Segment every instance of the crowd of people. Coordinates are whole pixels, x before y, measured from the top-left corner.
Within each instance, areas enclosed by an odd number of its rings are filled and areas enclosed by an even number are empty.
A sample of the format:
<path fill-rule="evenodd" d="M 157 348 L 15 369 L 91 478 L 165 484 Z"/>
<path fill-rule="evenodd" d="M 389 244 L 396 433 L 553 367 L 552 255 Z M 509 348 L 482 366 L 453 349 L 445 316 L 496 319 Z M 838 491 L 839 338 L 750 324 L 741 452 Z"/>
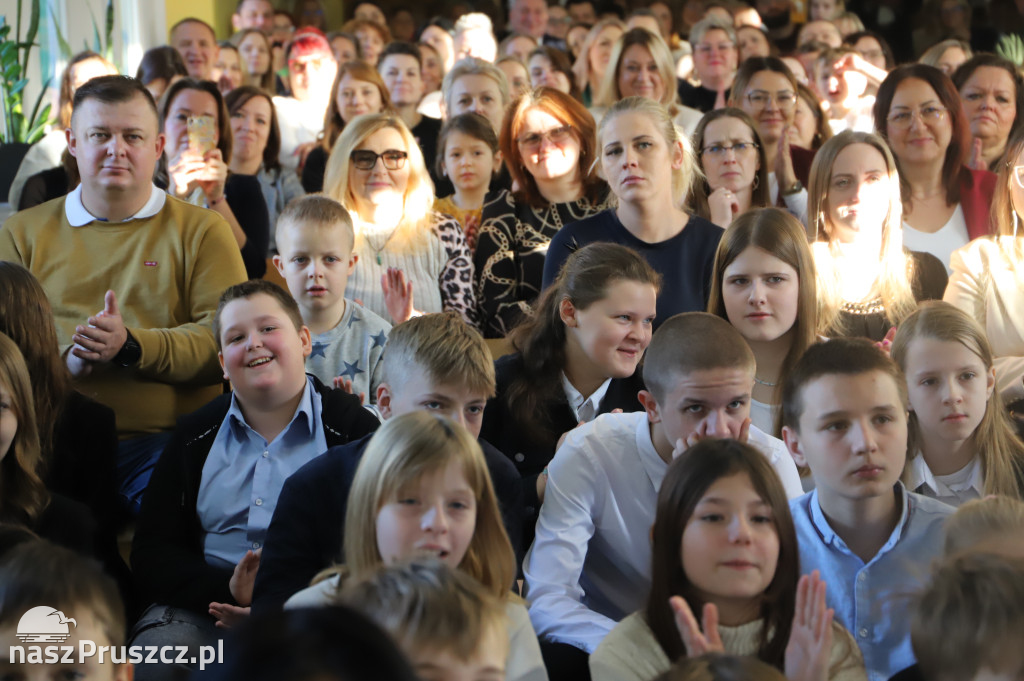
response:
<path fill-rule="evenodd" d="M 321 0 L 302 0 L 288 13 L 266 0 L 238 0 L 229 37 L 194 16 L 178 21 L 129 76 L 96 52 L 74 55 L 62 76 L 53 130 L 26 153 L 9 193 L 14 212 L 0 227 L 0 679 L 344 679 L 685 681 L 990 681 L 1024 676 L 1024 232 L 1024 67 L 1019 46 L 1024 14 L 1012 3 L 755 0 L 651 0 L 641 8 L 604 0 L 510 0 L 506 12 L 485 2 L 426 20 L 414 9 L 356 1 L 343 26 L 330 26 Z M 31 651 L 22 616 L 41 605 L 53 611 L 71 639 L 109 645 L 110 657 L 57 661 Z M 147 663 L 114 651 L 127 647 L 180 646 L 180 662 Z M 196 664 L 210 646 L 224 653 L 208 670 Z"/>

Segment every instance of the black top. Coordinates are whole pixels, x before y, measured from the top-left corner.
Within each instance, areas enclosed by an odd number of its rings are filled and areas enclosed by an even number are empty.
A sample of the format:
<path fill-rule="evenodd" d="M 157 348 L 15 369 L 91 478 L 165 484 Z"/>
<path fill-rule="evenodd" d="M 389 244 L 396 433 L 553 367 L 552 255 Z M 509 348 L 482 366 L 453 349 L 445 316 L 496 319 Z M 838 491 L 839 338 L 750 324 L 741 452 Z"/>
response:
<path fill-rule="evenodd" d="M 844 307 L 839 313 L 840 319 L 839 327 L 843 332 L 829 334 L 850 337 L 864 337 L 876 342 L 881 342 L 892 327 L 879 300 L 870 304 Z M 945 267 L 939 259 L 929 253 L 908 251 L 912 259 L 913 275 L 912 288 L 915 299 L 918 303 L 928 300 L 942 300 L 948 281 L 948 276 Z"/>
<path fill-rule="evenodd" d="M 706 88 L 702 86 L 696 86 L 683 79 L 677 79 L 678 87 L 677 89 L 680 102 L 683 105 L 700 111 L 706 113 L 714 109 L 717 96 L 717 91 Z M 726 100 L 728 100 L 729 94 L 728 88 L 725 93 Z"/>
<path fill-rule="evenodd" d="M 18 210 L 24 210 L 63 196 L 70 191 L 68 175 L 64 167 L 60 165 L 40 172 L 28 178 L 23 187 L 19 200 Z"/>
<path fill-rule="evenodd" d="M 131 561 L 141 602 L 162 604 L 186 609 L 198 613 L 207 613 L 210 602 L 234 603 L 229 587 L 232 570 L 209 565 L 204 558 L 203 532 L 197 512 L 197 503 L 204 465 L 218 431 L 230 407 L 231 395 L 224 393 L 200 409 L 181 418 L 155 468 L 143 499 L 132 548 Z M 322 426 L 328 447 L 344 444 L 374 431 L 379 425 L 377 418 L 361 406 L 358 398 L 341 390 L 327 388 L 314 377 L 312 382 L 322 398 Z"/>
<path fill-rule="evenodd" d="M 232 174 L 228 175 L 224 190 L 227 202 L 247 238 L 246 244 L 240 249 L 243 262 L 249 279 L 260 279 L 266 272 L 266 255 L 268 251 L 270 226 L 268 210 L 259 181 L 255 175 Z"/>
<path fill-rule="evenodd" d="M 524 369 L 521 354 L 515 353 L 500 358 L 495 362 L 496 380 L 496 395 L 488 401 L 484 413 L 481 436 L 492 442 L 511 459 L 522 478 L 523 494 L 525 509 L 524 545 L 529 547 L 540 506 L 536 490 L 537 477 L 552 460 L 559 437 L 577 426 L 578 422 L 561 388 L 545 405 L 544 409 L 550 421 L 541 428 L 535 423 L 523 422 L 514 415 L 508 403 L 508 390 L 515 378 L 522 375 Z M 636 394 L 644 388 L 641 371 L 639 367 L 630 378 L 612 380 L 598 410 L 599 415 L 617 409 L 632 413 L 643 409 Z"/>
<path fill-rule="evenodd" d="M 307 586 L 317 573 L 335 563 L 343 562 L 343 536 L 348 495 L 357 467 L 371 436 L 367 436 L 359 440 L 332 448 L 326 453 L 303 466 L 285 481 L 268 530 L 254 589 L 253 601 L 255 610 L 279 608 L 289 597 Z M 480 443 L 490 473 L 505 525 L 517 557 L 517 563 L 521 563 L 522 549 L 518 541 L 522 528 L 522 500 L 518 473 L 505 457 L 486 441 Z"/>
<path fill-rule="evenodd" d="M 422 116 L 421 120 L 411 132 L 420 148 L 423 156 L 426 167 L 433 177 L 435 174 L 435 163 L 437 152 L 438 137 L 442 126 L 442 120 L 426 116 Z"/>
<path fill-rule="evenodd" d="M 714 258 L 723 230 L 707 220 L 691 214 L 684 229 L 670 239 L 657 243 L 648 243 L 634 236 L 619 220 L 613 208 L 578 222 L 567 225 L 551 241 L 544 264 L 543 287 L 548 287 L 554 281 L 566 259 L 577 249 L 594 242 L 609 242 L 624 245 L 638 252 L 662 277 L 661 289 L 657 299 L 657 316 L 654 323 L 655 329 L 665 320 L 677 313 L 706 310 L 710 292 Z"/>
<path fill-rule="evenodd" d="M 329 153 L 322 145 L 318 144 L 307 154 L 305 163 L 302 170 L 301 177 L 301 183 L 304 189 L 308 193 L 317 193 L 322 191 L 324 182 L 326 164 L 329 157 Z"/>

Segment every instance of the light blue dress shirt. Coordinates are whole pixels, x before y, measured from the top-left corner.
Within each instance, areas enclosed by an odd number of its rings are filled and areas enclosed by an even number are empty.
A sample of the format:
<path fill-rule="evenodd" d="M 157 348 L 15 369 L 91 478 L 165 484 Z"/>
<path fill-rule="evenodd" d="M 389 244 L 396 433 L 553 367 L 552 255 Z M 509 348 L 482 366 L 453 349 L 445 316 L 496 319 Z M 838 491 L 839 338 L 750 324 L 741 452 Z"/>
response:
<path fill-rule="evenodd" d="M 897 672 L 915 663 L 910 640 L 910 618 L 909 598 L 927 582 L 931 561 L 942 553 L 943 522 L 955 509 L 934 499 L 908 492 L 900 482 L 895 488 L 902 510 L 899 521 L 887 541 L 866 565 L 831 528 L 820 507 L 817 490 L 791 501 L 791 509 L 797 533 L 802 573 L 806 575 L 817 568 L 827 585 L 827 606 L 835 610 L 835 619 L 853 635 L 862 652 L 869 681 L 885 681 Z"/>
<path fill-rule="evenodd" d="M 278 499 L 285 480 L 302 466 L 328 450 L 322 424 L 322 399 L 307 376 L 307 385 L 293 418 L 281 433 L 269 443 L 246 423 L 235 394 L 228 412 L 215 438 L 203 468 L 197 503 L 197 512 L 203 532 L 204 555 L 208 564 L 232 569 L 248 551 L 261 548 Z"/>

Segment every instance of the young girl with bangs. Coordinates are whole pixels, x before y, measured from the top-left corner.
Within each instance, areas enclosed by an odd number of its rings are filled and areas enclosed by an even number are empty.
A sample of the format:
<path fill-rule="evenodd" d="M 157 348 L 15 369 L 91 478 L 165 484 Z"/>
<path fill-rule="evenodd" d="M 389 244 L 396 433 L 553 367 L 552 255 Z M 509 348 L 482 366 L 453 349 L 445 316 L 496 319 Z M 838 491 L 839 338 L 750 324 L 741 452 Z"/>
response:
<path fill-rule="evenodd" d="M 652 586 L 646 608 L 625 618 L 608 634 L 589 659 L 593 681 L 651 681 L 678 660 L 711 652 L 754 656 L 784 672 L 789 681 L 863 681 L 866 677 L 862 659 L 850 634 L 832 619 L 832 611 L 825 608 L 825 586 L 816 573 L 800 577 L 797 538 L 784 489 L 766 457 L 748 445 L 732 440 L 702 440 L 669 466 L 658 495 L 656 517 L 652 532 Z M 693 613 L 702 616 L 699 625 Z"/>
<path fill-rule="evenodd" d="M 495 494 L 480 445 L 465 428 L 441 416 L 422 410 L 390 418 L 373 436 L 358 465 L 350 488 L 344 527 L 344 565 L 331 568 L 319 575 L 312 586 L 296 594 L 285 605 L 289 608 L 331 605 L 339 602 L 339 593 L 346 583 L 361 581 L 382 567 L 416 556 L 431 556 L 474 577 L 483 587 L 506 606 L 510 644 L 506 680 L 546 681 L 547 677 L 536 636 L 522 601 L 511 590 L 515 580 L 516 568 L 513 550 L 503 525 Z"/>
<path fill-rule="evenodd" d="M 953 506 L 988 495 L 1000 495 L 1020 499 L 1024 496 L 1024 444 L 1016 437 L 996 386 L 992 351 L 982 329 L 969 315 L 948 303 L 933 301 L 925 304 L 903 321 L 894 337 L 891 354 L 906 376 L 910 403 L 908 455 L 903 481 L 911 491 L 931 496 Z"/>
<path fill-rule="evenodd" d="M 754 353 L 757 368 L 752 395 L 750 417 L 753 424 L 762 430 L 779 436 L 782 427 L 775 423 L 780 400 L 779 387 L 789 369 L 816 339 L 817 319 L 817 290 L 814 265 L 803 226 L 787 211 L 775 207 L 747 211 L 736 219 L 725 232 L 716 253 L 708 312 L 728 320 L 742 334 Z"/>

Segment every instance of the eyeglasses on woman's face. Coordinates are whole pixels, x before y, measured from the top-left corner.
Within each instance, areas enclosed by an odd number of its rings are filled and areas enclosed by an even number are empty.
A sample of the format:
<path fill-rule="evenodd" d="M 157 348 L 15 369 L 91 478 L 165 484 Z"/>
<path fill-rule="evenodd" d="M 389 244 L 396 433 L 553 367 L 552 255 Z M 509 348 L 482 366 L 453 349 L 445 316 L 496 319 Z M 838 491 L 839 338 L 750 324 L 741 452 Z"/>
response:
<path fill-rule="evenodd" d="M 386 150 L 379 154 L 373 151 L 357 149 L 351 152 L 350 158 L 355 168 L 366 171 L 371 170 L 376 166 L 378 159 L 382 159 L 384 167 L 388 170 L 398 170 L 403 168 L 408 157 L 408 153 L 400 150 Z"/>
<path fill-rule="evenodd" d="M 564 125 L 544 131 L 529 133 L 520 136 L 516 141 L 522 149 L 529 150 L 536 150 L 541 146 L 544 139 L 549 140 L 552 144 L 557 145 L 563 144 L 571 137 L 572 131 L 572 126 Z"/>
<path fill-rule="evenodd" d="M 912 126 L 914 117 L 919 116 L 922 122 L 926 124 L 940 121 L 947 112 L 946 108 L 934 105 L 930 105 L 916 111 L 907 109 L 903 109 L 892 112 L 887 119 L 888 125 L 894 129 L 903 130 L 909 129 Z"/>

